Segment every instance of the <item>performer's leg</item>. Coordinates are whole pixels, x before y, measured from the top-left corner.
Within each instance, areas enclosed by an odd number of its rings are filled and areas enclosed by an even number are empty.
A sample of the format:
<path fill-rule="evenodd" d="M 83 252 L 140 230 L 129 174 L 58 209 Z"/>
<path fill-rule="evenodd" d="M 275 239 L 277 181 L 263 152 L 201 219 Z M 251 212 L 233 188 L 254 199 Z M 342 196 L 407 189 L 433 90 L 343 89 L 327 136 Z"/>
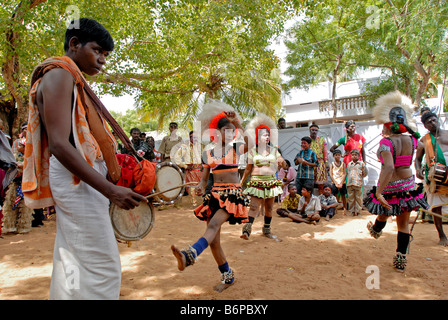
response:
<path fill-rule="evenodd" d="M 215 287 L 216 291 L 220 292 L 225 289 L 229 286 L 234 283 L 234 271 L 230 268 L 221 245 L 220 240 L 220 227 L 218 232 L 215 237 L 210 243 L 210 248 L 212 252 L 214 258 L 217 263 L 219 270 L 221 274 L 221 284 Z"/>
<path fill-rule="evenodd" d="M 439 240 L 439 245 L 446 246 L 448 246 L 448 240 L 443 230 L 442 219 L 442 218 L 434 216 L 433 217 L 434 224 L 438 233 L 440 241 Z M 442 215 L 442 207 L 439 206 L 432 209 L 433 212 L 438 214 L 441 215 Z"/>
<path fill-rule="evenodd" d="M 229 214 L 221 209 L 216 212 L 212 218 L 208 221 L 207 228 L 203 236 L 197 240 L 194 244 L 187 249 L 183 250 L 179 250 L 176 246 L 172 245 L 171 249 L 178 262 L 178 268 L 180 271 L 184 270 L 188 266 L 194 264 L 198 257 L 219 234 L 221 226 L 224 222 L 228 220 Z"/>
<path fill-rule="evenodd" d="M 371 222 L 368 223 L 367 226 L 371 236 L 377 239 L 382 235 L 382 231 L 384 228 L 387 222 L 388 217 L 384 215 L 378 215 L 376 219 L 374 224 Z"/>
<path fill-rule="evenodd" d="M 242 230 L 242 234 L 240 237 L 243 239 L 248 240 L 250 236 L 252 229 L 252 225 L 258 213 L 260 208 L 263 203 L 264 199 L 256 198 L 258 197 L 251 196 L 250 208 L 248 213 L 249 217 L 249 222 L 248 222 L 243 226 Z"/>
<path fill-rule="evenodd" d="M 266 237 L 271 238 L 273 238 L 273 235 L 271 233 L 272 210 L 273 208 L 275 198 L 268 198 L 264 200 L 265 213 L 264 222 L 263 233 Z"/>
<path fill-rule="evenodd" d="M 396 217 L 398 233 L 397 234 L 397 245 L 396 254 L 393 260 L 393 264 L 395 268 L 399 271 L 403 272 L 407 264 L 407 260 L 406 255 L 410 241 L 409 226 L 409 220 L 410 212 L 404 212 Z"/>

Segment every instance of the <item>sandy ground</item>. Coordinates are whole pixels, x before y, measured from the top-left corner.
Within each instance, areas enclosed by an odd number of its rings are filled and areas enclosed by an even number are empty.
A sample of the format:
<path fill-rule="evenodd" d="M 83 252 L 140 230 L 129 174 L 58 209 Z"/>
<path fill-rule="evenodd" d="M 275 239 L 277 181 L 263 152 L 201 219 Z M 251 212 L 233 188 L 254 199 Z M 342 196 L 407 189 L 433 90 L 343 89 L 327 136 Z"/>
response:
<path fill-rule="evenodd" d="M 392 259 L 396 246 L 396 223 L 388 223 L 381 238 L 376 240 L 369 236 L 366 227 L 368 221 L 375 218 L 366 212 L 357 217 L 343 216 L 340 210 L 330 222 L 322 221 L 317 225 L 298 224 L 274 214 L 272 225 L 273 231 L 282 241 L 267 239 L 261 235 L 262 217 L 258 217 L 254 224 L 253 233 L 249 241 L 240 239 L 241 226 L 225 224 L 222 228 L 221 240 L 230 265 L 236 273 L 236 283 L 220 294 L 212 289 L 219 281 L 220 275 L 209 248 L 202 254 L 196 264 L 181 272 L 177 270 L 177 264 L 170 250 L 171 243 L 183 247 L 195 242 L 205 230 L 205 224 L 194 217 L 188 197 L 184 197 L 180 208 L 172 207 L 166 210 L 156 211 L 154 227 L 146 238 L 130 245 L 119 243 L 122 265 L 122 275 L 121 300 L 306 300 L 310 299 L 333 300 L 389 300 L 393 299 L 444 300 L 448 298 L 448 248 L 438 245 L 438 238 L 434 225 L 420 220 L 416 223 L 413 233 L 414 237 L 408 256 L 408 267 L 405 273 L 399 273 L 392 268 Z M 0 240 L 0 300 L 45 300 L 49 298 L 49 290 L 52 267 L 52 254 L 56 228 L 56 221 L 46 221 L 44 226 L 22 235 L 4 235 Z M 445 232 L 448 232 L 448 226 L 444 224 Z"/>

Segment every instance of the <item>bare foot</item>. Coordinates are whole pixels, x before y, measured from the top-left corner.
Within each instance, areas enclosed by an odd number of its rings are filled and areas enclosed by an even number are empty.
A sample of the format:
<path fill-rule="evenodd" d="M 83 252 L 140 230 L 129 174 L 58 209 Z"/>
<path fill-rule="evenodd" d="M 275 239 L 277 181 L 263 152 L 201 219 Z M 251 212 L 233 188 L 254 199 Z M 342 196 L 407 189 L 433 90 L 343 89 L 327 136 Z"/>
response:
<path fill-rule="evenodd" d="M 178 263 L 178 268 L 181 272 L 182 271 L 186 268 L 186 258 L 182 252 L 177 248 L 173 245 L 172 244 L 171 249 L 173 254 L 176 258 Z"/>
<path fill-rule="evenodd" d="M 442 239 L 441 239 L 438 244 L 445 247 L 448 246 L 448 239 L 446 238 Z"/>

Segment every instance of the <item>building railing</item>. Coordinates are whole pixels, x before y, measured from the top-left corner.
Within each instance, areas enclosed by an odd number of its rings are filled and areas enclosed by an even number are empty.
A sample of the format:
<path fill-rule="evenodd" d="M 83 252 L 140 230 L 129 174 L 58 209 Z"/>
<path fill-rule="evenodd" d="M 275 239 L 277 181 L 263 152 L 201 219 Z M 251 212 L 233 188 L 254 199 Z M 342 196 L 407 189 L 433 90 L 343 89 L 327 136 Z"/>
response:
<path fill-rule="evenodd" d="M 341 98 L 335 100 L 337 108 L 337 112 L 338 111 L 353 109 L 365 108 L 369 107 L 369 96 L 356 96 L 354 97 Z M 319 102 L 319 112 L 329 112 L 333 110 L 332 105 L 332 100 L 324 100 Z"/>

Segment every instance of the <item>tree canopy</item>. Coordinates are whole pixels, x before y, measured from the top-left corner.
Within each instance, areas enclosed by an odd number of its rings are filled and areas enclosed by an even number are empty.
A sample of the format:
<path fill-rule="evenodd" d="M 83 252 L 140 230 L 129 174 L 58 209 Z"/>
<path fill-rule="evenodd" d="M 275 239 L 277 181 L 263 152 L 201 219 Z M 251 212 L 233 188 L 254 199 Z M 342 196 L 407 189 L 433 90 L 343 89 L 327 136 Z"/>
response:
<path fill-rule="evenodd" d="M 388 79 L 369 89 L 373 96 L 392 90 L 397 89 L 411 97 L 417 107 L 422 105 L 422 99 L 434 95 L 434 88 L 446 78 L 447 66 L 447 48 L 448 8 L 446 1 L 406 0 L 371 0 L 360 2 L 348 0 L 330 0 L 324 2 L 309 0 L 301 11 L 304 17 L 291 30 L 289 39 L 287 60 L 291 65 L 287 72 L 292 77 L 287 86 L 305 88 L 317 82 L 336 78 L 335 74 L 354 76 L 354 71 L 370 68 L 380 69 L 387 75 Z"/>
<path fill-rule="evenodd" d="M 291 11 L 286 2 L 274 2 L 267 0 L 223 0 L 219 1 L 177 0 L 128 1 L 106 0 L 93 1 L 87 0 L 77 1 L 75 5 L 70 1 L 34 0 L 20 1 L 6 0 L 0 10 L 0 49 L 0 61 L 3 76 L 0 82 L 1 96 L 13 99 L 17 104 L 19 112 L 22 116 L 27 113 L 26 100 L 29 78 L 34 66 L 49 56 L 63 55 L 63 40 L 67 23 L 75 18 L 86 17 L 94 18 L 108 29 L 115 40 L 116 48 L 110 56 L 102 74 L 90 80 L 99 94 L 107 93 L 118 96 L 129 93 L 136 97 L 138 108 L 147 112 L 147 117 L 157 118 L 160 124 L 182 114 L 185 122 L 191 122 L 199 110 L 203 99 L 221 98 L 232 104 L 242 112 L 249 115 L 257 111 L 273 116 L 280 107 L 280 82 L 276 72 L 280 61 L 268 47 L 271 42 L 283 29 L 283 25 Z"/>

